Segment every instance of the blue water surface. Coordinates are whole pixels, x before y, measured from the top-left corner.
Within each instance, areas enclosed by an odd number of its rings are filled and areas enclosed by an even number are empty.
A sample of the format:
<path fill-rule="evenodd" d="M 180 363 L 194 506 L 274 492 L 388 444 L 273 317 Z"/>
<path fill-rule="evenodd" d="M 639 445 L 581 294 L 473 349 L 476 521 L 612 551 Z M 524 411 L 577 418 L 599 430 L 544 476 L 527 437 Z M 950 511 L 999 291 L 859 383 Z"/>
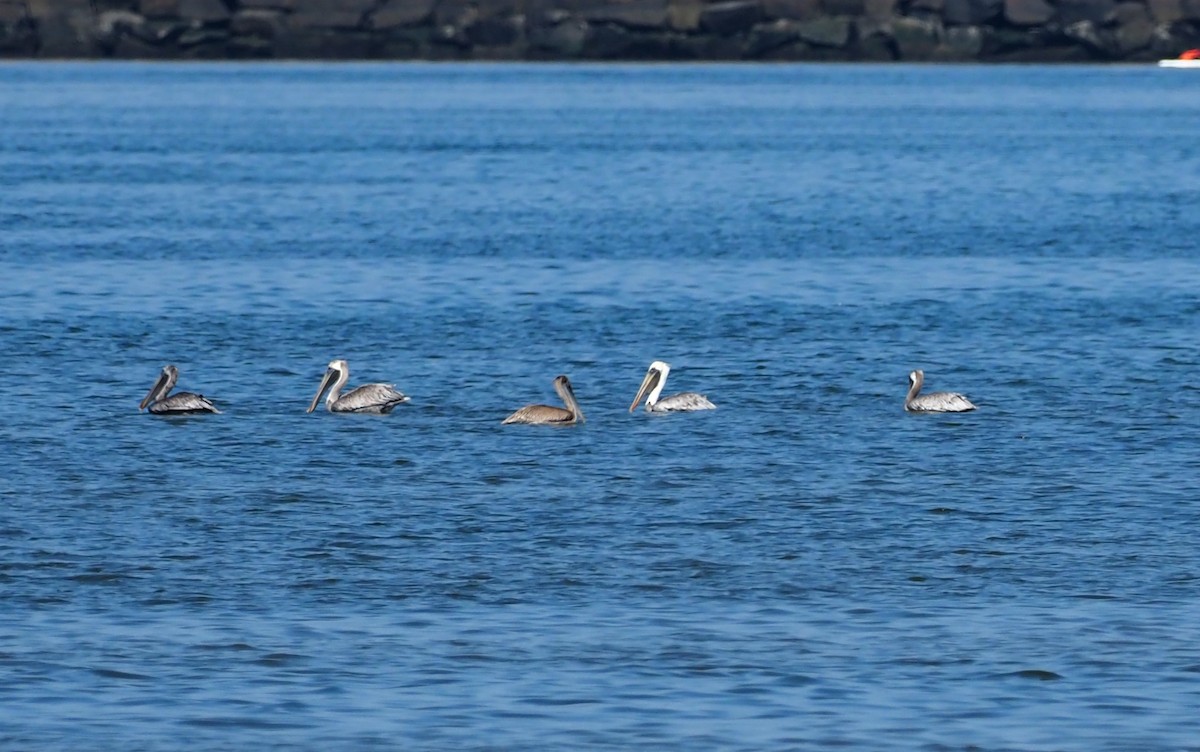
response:
<path fill-rule="evenodd" d="M 1148 67 L 648 66 L 644 65 L 0 64 L 0 440 L 0 747 L 7 749 L 673 749 L 1200 750 L 1200 350 L 1200 77 Z M 389 416 L 304 414 L 330 359 L 348 358 L 353 382 L 391 381 L 413 398 Z M 719 406 L 714 412 L 657 416 L 627 410 L 647 365 L 657 358 L 673 364 L 667 391 L 700 390 Z M 209 395 L 223 414 L 165 419 L 136 409 L 163 364 L 180 367 L 180 388 Z M 588 421 L 564 428 L 499 425 L 517 406 L 555 401 L 550 382 L 568 373 Z M 929 388 L 964 391 L 980 408 L 961 416 L 904 413 L 908 371 L 923 367 Z"/>

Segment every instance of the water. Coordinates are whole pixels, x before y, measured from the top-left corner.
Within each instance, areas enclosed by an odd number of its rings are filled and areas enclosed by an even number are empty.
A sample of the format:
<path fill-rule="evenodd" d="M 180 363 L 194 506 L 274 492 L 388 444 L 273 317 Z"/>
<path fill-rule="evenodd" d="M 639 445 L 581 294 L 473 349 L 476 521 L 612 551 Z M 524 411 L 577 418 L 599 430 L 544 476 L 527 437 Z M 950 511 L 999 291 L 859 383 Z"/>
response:
<path fill-rule="evenodd" d="M 15 749 L 801 749 L 1200 750 L 1200 482 L 1197 477 L 1200 185 L 1200 79 L 1142 67 L 190 65 L 0 65 L 0 438 L 7 450 L 0 497 L 0 747 Z M 414 399 L 388 417 L 303 414 L 331 358 L 348 358 L 353 382 L 393 381 Z M 715 412 L 657 417 L 626 410 L 651 359 L 674 365 L 667 391 L 700 390 L 720 406 Z M 135 409 L 165 362 L 180 366 L 180 388 L 208 394 L 225 414 L 163 420 Z M 574 428 L 504 426 L 499 420 L 526 402 L 555 402 L 550 381 L 569 373 L 589 421 Z M 981 408 L 971 415 L 915 416 L 901 410 L 908 371 L 920 366 L 931 388 L 965 391 Z"/>

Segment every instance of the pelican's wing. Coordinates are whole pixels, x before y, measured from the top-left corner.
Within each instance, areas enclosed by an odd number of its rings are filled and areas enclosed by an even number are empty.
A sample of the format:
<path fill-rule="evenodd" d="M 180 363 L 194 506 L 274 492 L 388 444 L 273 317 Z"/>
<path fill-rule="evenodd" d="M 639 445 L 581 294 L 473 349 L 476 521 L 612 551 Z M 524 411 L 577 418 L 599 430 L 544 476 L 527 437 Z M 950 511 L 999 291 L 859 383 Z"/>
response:
<path fill-rule="evenodd" d="M 917 396 L 910 404 L 908 408 L 911 411 L 942 412 L 963 412 L 977 409 L 964 395 L 958 393 L 942 392 L 936 392 Z"/>
<path fill-rule="evenodd" d="M 653 411 L 695 411 L 716 409 L 715 405 L 704 396 L 693 392 L 684 392 L 660 399 L 653 407 Z"/>
<path fill-rule="evenodd" d="M 360 386 L 341 396 L 333 405 L 333 412 L 352 412 L 385 413 L 389 412 L 397 405 L 409 401 L 410 398 L 397 390 L 392 385 L 376 383 Z"/>
<path fill-rule="evenodd" d="M 183 414 L 207 412 L 220 414 L 220 412 L 211 401 L 202 395 L 188 392 L 180 392 L 153 403 L 148 408 L 151 413 L 158 414 Z"/>
<path fill-rule="evenodd" d="M 534 424 L 571 423 L 575 422 L 575 415 L 567 409 L 546 405 L 534 404 L 523 407 L 507 417 L 501 424 Z"/>

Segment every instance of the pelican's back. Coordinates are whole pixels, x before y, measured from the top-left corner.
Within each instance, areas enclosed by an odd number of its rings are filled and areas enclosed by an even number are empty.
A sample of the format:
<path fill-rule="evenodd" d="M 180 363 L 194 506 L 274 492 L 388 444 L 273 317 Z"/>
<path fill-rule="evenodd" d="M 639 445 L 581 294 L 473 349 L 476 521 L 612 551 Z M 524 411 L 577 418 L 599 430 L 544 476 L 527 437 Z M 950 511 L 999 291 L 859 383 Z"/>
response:
<path fill-rule="evenodd" d="M 177 414 L 212 413 L 220 414 L 220 412 L 211 401 L 202 395 L 188 392 L 180 392 L 158 401 L 152 403 L 147 407 L 150 413 L 162 415 Z"/>
<path fill-rule="evenodd" d="M 519 409 L 503 420 L 502 424 L 574 424 L 577 416 L 569 410 L 563 408 L 538 404 L 532 404 Z"/>
<path fill-rule="evenodd" d="M 962 394 L 949 392 L 935 392 L 915 397 L 907 402 L 904 409 L 913 412 L 963 412 L 975 410 L 976 406 Z"/>
<path fill-rule="evenodd" d="M 685 392 L 666 397 L 653 404 L 648 404 L 647 409 L 652 412 L 689 411 L 711 410 L 717 407 L 704 396 L 694 392 Z"/>
<path fill-rule="evenodd" d="M 407 402 L 411 399 L 397 390 L 392 385 L 376 383 L 360 386 L 341 396 L 329 407 L 332 412 L 352 412 L 385 414 L 391 412 L 397 405 Z"/>

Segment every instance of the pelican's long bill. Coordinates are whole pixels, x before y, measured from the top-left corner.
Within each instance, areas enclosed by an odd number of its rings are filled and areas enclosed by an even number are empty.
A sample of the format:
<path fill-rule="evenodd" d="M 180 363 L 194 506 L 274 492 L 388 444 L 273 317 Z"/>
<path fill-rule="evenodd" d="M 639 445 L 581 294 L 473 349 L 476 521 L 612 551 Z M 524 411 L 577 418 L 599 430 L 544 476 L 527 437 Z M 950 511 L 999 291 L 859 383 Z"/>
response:
<path fill-rule="evenodd" d="M 306 412 L 310 413 L 314 411 L 322 398 L 340 374 L 336 369 L 329 367 L 325 372 L 318 390 Z"/>
<path fill-rule="evenodd" d="M 168 366 L 164 368 L 146 396 L 139 405 L 139 411 L 145 409 L 148 405 L 161 399 L 171 388 L 175 379 L 173 377 L 172 368 Z"/>
<path fill-rule="evenodd" d="M 661 372 L 652 365 L 648 370 L 628 411 L 632 413 L 642 401 L 658 384 L 661 378 Z"/>

